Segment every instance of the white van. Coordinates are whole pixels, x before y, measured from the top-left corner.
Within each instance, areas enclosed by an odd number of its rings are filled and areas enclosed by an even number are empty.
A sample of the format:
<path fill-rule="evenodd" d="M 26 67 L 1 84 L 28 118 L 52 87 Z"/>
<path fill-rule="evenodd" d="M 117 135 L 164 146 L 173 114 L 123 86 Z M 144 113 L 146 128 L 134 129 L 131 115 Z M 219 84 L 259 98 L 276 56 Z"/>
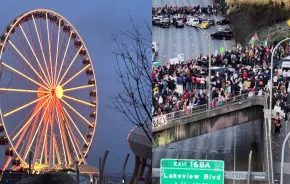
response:
<path fill-rule="evenodd" d="M 195 27 L 195 26 L 199 25 L 199 20 L 196 18 L 192 18 L 188 20 L 186 24 L 189 26 Z"/>
<path fill-rule="evenodd" d="M 163 16 L 157 16 L 153 17 L 153 19 L 154 20 L 158 19 L 159 20 L 163 19 Z"/>
<path fill-rule="evenodd" d="M 286 56 L 288 57 L 283 58 L 281 66 L 281 69 L 288 68 L 290 68 L 290 56 Z"/>

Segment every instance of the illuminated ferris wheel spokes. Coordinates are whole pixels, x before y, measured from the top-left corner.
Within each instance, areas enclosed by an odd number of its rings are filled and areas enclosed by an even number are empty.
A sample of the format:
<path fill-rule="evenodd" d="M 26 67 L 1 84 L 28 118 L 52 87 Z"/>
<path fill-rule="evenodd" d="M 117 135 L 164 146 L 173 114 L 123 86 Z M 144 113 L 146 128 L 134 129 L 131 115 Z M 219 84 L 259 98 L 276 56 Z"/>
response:
<path fill-rule="evenodd" d="M 37 170 L 50 170 L 53 168 L 60 168 L 67 167 L 75 163 L 75 161 L 86 163 L 86 158 L 94 136 L 96 126 L 97 114 L 97 95 L 95 75 L 87 49 L 82 39 L 73 26 L 63 17 L 55 12 L 49 10 L 39 9 L 25 13 L 11 23 L 8 27 L 6 31 L 1 37 L 1 42 L 0 46 L 1 52 L 0 58 L 3 69 L 7 74 L 7 76 L 16 76 L 15 84 L 11 77 L 12 83 L 5 87 L 1 85 L 0 90 L 9 97 L 3 99 L 8 101 L 11 97 L 15 99 L 21 95 L 23 98 L 19 104 L 9 104 L 7 108 L 3 108 L 1 117 L 0 130 L 3 134 L 0 138 L 0 145 L 4 145 L 6 149 L 5 153 L 6 159 L 3 169 L 7 168 L 12 160 L 12 168 L 27 167 L 28 154 L 33 151 L 33 167 Z M 11 122 L 15 124 L 13 127 L 7 125 Z M 14 122 L 14 118 L 19 120 Z M 22 85 L 16 85 L 18 83 Z"/>

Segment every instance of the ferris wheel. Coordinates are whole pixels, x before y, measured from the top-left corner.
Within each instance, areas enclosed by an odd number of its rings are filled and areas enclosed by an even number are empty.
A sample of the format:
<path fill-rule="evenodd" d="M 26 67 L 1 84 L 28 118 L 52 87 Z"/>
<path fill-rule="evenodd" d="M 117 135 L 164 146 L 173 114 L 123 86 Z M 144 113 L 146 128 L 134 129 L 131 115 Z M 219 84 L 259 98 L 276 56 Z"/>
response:
<path fill-rule="evenodd" d="M 98 102 L 95 74 L 90 56 L 83 40 L 77 31 L 69 21 L 59 14 L 53 11 L 45 9 L 36 9 L 20 15 L 9 24 L 1 36 L 0 53 L 1 68 L 0 95 L 1 110 L 0 135 L 0 145 L 5 146 L 5 161 L 3 169 L 10 167 L 14 169 L 27 168 L 30 152 L 33 170 L 44 171 L 69 167 L 77 162 L 86 164 L 86 158 L 91 147 L 96 127 Z"/>

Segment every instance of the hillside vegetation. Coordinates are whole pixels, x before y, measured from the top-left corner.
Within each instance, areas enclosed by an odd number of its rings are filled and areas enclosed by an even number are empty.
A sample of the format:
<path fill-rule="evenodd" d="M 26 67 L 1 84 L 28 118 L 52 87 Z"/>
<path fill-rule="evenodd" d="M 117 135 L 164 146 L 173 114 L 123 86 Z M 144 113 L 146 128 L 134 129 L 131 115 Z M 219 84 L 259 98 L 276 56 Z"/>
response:
<path fill-rule="evenodd" d="M 280 5 L 278 4 L 282 5 L 284 2 L 284 6 L 287 8 L 290 8 L 290 3 L 289 1 L 275 0 L 225 0 L 225 2 L 229 5 L 238 5 L 247 4 L 260 5 L 264 5 L 275 4 Z"/>
<path fill-rule="evenodd" d="M 266 35 L 270 35 L 269 41 L 272 42 L 279 39 L 284 38 L 288 35 L 289 28 L 286 22 L 290 17 L 290 1 L 272 0 L 216 0 L 216 2 L 227 5 L 227 14 L 231 22 L 231 26 L 236 37 L 236 41 L 243 44 L 248 42 L 251 37 L 256 31 L 260 39 L 265 39 Z"/>

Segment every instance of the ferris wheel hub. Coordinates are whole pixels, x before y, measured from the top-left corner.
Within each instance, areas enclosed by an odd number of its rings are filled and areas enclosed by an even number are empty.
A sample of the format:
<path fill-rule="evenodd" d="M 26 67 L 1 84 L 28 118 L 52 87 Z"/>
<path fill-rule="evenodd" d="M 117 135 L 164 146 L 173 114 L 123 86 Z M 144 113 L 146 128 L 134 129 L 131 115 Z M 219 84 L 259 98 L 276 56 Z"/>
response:
<path fill-rule="evenodd" d="M 61 86 L 57 86 L 55 89 L 55 94 L 57 98 L 61 99 L 63 95 L 63 88 Z"/>

